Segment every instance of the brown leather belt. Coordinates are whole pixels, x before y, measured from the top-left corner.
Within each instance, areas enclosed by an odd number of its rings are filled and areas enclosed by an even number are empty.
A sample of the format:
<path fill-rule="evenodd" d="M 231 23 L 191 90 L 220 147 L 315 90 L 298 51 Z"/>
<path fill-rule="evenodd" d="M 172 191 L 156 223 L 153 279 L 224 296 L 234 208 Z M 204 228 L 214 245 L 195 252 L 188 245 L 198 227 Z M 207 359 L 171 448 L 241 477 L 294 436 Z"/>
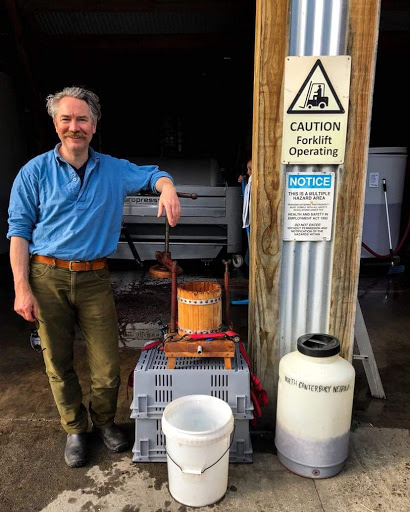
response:
<path fill-rule="evenodd" d="M 56 267 L 61 268 L 67 269 L 71 271 L 86 271 L 103 269 L 106 265 L 106 258 L 102 258 L 89 261 L 70 261 L 46 256 L 38 255 L 33 255 L 32 259 L 38 262 Z"/>

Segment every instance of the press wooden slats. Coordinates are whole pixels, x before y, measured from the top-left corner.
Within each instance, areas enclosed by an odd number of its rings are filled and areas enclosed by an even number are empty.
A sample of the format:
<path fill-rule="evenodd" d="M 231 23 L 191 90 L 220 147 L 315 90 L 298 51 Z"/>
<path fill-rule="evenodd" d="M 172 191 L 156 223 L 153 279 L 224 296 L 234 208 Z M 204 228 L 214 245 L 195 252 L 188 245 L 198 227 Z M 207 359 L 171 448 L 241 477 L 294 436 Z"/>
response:
<path fill-rule="evenodd" d="M 179 285 L 177 290 L 178 304 L 178 331 L 180 335 L 191 333 L 216 332 L 221 328 L 222 316 L 221 288 L 218 283 L 203 281 L 198 281 Z"/>

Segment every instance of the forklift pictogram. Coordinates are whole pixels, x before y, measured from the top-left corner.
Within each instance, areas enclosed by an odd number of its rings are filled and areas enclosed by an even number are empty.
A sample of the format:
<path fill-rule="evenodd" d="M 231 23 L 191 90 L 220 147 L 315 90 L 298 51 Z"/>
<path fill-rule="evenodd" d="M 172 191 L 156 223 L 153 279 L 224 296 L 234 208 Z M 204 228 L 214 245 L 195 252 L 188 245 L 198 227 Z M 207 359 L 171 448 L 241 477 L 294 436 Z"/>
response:
<path fill-rule="evenodd" d="M 333 114 L 344 114 L 345 110 L 339 99 L 337 94 L 319 58 L 317 59 L 311 70 L 303 82 L 297 93 L 286 112 L 288 114 L 324 115 Z"/>
<path fill-rule="evenodd" d="M 311 82 L 309 86 L 308 92 L 306 96 L 305 103 L 302 107 L 301 105 L 300 108 L 305 108 L 312 109 L 313 107 L 317 107 L 323 109 L 328 106 L 329 102 L 329 97 L 325 96 L 325 83 L 317 83 Z"/>

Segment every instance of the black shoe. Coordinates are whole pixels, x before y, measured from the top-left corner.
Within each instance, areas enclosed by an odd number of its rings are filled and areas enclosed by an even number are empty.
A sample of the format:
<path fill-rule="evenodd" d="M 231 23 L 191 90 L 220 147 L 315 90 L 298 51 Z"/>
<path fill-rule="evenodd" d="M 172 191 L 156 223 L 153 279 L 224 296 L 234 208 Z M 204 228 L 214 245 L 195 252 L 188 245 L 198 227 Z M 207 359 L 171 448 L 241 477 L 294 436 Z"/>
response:
<path fill-rule="evenodd" d="M 67 438 L 64 456 L 66 464 L 70 467 L 75 468 L 85 466 L 87 459 L 86 432 L 78 434 L 67 434 Z"/>
<path fill-rule="evenodd" d="M 118 426 L 113 423 L 111 426 L 103 428 L 98 428 L 94 426 L 93 429 L 99 436 L 103 441 L 106 447 L 110 450 L 117 453 L 122 452 L 128 449 L 129 445 L 127 440 L 124 434 Z"/>

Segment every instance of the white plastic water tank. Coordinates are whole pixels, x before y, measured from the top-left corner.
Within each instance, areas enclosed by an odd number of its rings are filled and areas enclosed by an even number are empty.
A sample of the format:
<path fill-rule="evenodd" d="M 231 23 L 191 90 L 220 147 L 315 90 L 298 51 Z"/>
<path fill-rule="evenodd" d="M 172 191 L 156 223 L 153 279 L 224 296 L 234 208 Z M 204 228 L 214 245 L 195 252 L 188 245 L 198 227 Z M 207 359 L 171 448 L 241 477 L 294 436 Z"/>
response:
<path fill-rule="evenodd" d="M 403 147 L 379 147 L 377 148 L 369 148 L 369 153 L 366 182 L 365 204 L 363 224 L 362 241 L 378 254 L 384 255 L 389 254 L 389 243 L 385 203 L 382 180 L 386 179 L 390 223 L 393 251 L 399 243 L 399 236 L 402 204 L 407 158 L 407 150 Z M 375 257 L 362 247 L 361 258 L 370 258 Z"/>
<path fill-rule="evenodd" d="M 333 476 L 340 472 L 348 455 L 349 435 L 350 431 L 355 375 L 353 366 L 339 356 L 340 344 L 335 337 L 325 334 L 306 334 L 297 340 L 297 350 L 284 356 L 280 361 L 279 374 L 276 432 L 275 441 L 279 459 L 283 465 L 291 471 L 304 477 L 317 478 L 325 478 Z"/>

